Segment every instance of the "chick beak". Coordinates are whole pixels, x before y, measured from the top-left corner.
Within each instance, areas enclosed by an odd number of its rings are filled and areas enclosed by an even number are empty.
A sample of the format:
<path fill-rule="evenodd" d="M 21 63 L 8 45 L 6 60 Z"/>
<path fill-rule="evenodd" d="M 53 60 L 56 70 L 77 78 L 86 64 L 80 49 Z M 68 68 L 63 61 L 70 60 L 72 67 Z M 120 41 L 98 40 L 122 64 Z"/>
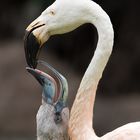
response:
<path fill-rule="evenodd" d="M 37 58 L 39 54 L 41 47 L 42 44 L 41 43 L 38 38 L 39 37 L 35 35 L 34 36 L 33 31 L 38 29 L 39 28 L 40 28 L 46 24 L 41 24 L 37 23 L 39 22 L 35 23 L 35 20 L 34 22 L 30 24 L 26 30 L 24 39 L 24 43 L 25 55 L 27 63 L 31 68 L 36 68 L 37 64 Z"/>
<path fill-rule="evenodd" d="M 28 67 L 26 67 L 26 70 L 36 78 L 39 83 L 43 86 L 44 82 L 44 77 L 42 76 L 41 71 Z"/>

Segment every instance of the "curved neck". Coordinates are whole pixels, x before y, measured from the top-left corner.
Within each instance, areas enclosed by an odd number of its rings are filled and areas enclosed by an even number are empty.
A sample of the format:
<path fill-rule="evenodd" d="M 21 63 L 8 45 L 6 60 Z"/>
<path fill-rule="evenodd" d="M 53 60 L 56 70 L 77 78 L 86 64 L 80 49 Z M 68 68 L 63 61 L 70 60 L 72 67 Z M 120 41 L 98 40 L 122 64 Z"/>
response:
<path fill-rule="evenodd" d="M 92 124 L 93 116 L 93 110 L 96 92 L 97 87 L 99 81 L 102 76 L 103 71 L 107 63 L 109 58 L 112 51 L 114 34 L 112 26 L 110 19 L 107 14 L 103 11 L 101 7 L 95 3 L 91 1 L 88 6 L 89 10 L 89 13 L 87 21 L 88 21 L 94 25 L 97 29 L 98 33 L 98 43 L 93 57 L 84 75 L 79 88 L 74 102 L 72 107 L 69 124 L 69 132 L 72 140 L 84 140 L 86 139 L 91 140 L 89 139 L 95 140 L 97 137 L 92 128 L 93 122 Z M 80 136 L 77 134 L 79 132 Z"/>

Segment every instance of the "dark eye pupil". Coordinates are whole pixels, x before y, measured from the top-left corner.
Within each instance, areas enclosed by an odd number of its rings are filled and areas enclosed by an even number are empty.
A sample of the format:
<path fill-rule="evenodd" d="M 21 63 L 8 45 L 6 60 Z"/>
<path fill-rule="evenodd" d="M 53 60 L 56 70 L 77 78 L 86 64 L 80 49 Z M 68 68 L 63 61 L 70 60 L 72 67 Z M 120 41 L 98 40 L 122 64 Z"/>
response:
<path fill-rule="evenodd" d="M 51 11 L 51 14 L 54 15 L 55 15 L 54 11 Z"/>

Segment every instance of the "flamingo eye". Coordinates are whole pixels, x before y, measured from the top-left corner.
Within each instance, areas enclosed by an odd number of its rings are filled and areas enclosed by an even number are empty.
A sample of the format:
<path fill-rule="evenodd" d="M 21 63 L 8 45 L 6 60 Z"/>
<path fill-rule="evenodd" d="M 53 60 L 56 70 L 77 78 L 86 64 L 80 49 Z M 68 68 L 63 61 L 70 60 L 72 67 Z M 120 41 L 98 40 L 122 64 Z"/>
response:
<path fill-rule="evenodd" d="M 50 12 L 51 15 L 55 15 L 55 13 L 52 9 Z"/>

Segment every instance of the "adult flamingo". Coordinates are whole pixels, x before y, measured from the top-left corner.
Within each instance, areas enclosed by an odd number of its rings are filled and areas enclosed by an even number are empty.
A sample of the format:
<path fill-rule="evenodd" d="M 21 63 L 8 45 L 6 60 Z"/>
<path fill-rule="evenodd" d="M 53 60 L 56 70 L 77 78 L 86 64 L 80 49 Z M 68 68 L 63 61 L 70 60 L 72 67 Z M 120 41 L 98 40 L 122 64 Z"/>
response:
<path fill-rule="evenodd" d="M 67 84 L 67 80 L 63 76 L 47 63 L 42 61 L 39 61 L 39 62 L 47 67 L 47 71 L 50 71 L 51 75 L 51 76 L 44 72 L 40 70 L 27 67 L 28 72 L 32 74 L 37 80 L 41 85 L 43 87 L 42 98 L 42 104 L 39 109 L 36 117 L 37 127 L 37 140 L 69 140 L 68 131 L 68 130 L 69 110 L 66 104 L 67 104 L 68 88 Z"/>
<path fill-rule="evenodd" d="M 99 139 L 104 140 L 140 140 L 140 122 L 132 123 L 123 126 L 101 137 L 97 137 L 92 127 L 93 123 L 92 121 L 93 115 L 93 110 L 96 92 L 97 87 L 99 81 L 102 76 L 103 71 L 107 63 L 112 51 L 114 34 L 111 22 L 109 17 L 103 9 L 99 5 L 94 2 L 90 0 L 56 0 L 53 4 L 46 9 L 42 14 L 27 27 L 26 31 L 27 31 L 25 39 L 25 46 L 26 56 L 27 62 L 30 67 L 36 67 L 37 63 L 36 64 L 38 52 L 43 44 L 47 41 L 50 36 L 57 34 L 61 34 L 72 31 L 81 25 L 85 23 L 91 23 L 97 28 L 98 34 L 98 43 L 93 57 L 88 67 L 82 80 L 77 94 L 71 110 L 69 125 L 69 133 L 71 140 L 95 140 Z"/>

